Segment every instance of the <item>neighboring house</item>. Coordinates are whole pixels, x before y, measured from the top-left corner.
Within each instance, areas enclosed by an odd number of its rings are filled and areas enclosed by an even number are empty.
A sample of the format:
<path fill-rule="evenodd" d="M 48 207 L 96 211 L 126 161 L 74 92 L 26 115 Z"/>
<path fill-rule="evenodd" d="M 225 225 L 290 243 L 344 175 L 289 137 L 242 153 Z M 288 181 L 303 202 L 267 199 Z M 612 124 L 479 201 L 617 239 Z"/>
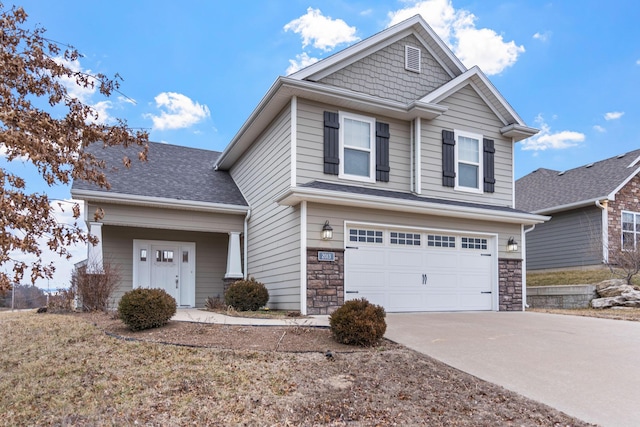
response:
<path fill-rule="evenodd" d="M 540 168 L 516 181 L 516 208 L 538 214 L 551 216 L 551 220 L 537 226 L 527 234 L 526 265 L 527 270 L 600 266 L 608 260 L 613 251 L 627 245 L 635 246 L 640 234 L 640 149 L 631 152 L 566 171 L 557 171 Z"/>
<path fill-rule="evenodd" d="M 250 274 L 269 288 L 271 307 L 297 310 L 309 314 L 328 314 L 349 299 L 363 297 L 392 311 L 465 310 L 523 310 L 522 246 L 506 250 L 509 239 L 522 242 L 524 227 L 545 221 L 545 217 L 514 209 L 513 157 L 515 143 L 538 132 L 526 125 L 478 67 L 467 69 L 418 15 L 289 76 L 279 77 L 223 152 L 219 153 L 163 144 L 150 144 L 149 161 L 107 173 L 113 187 L 108 191 L 75 181 L 71 195 L 86 202 L 89 219 L 96 208 L 106 212 L 99 222 L 90 221 L 90 231 L 101 238 L 101 244 L 90 248 L 90 259 L 118 262 L 123 272 L 122 292 L 137 286 L 163 287 L 177 299 L 179 306 L 202 306 L 207 296 L 222 296 L 225 284 Z M 115 165 L 128 149 L 93 147 L 88 148 Z"/>

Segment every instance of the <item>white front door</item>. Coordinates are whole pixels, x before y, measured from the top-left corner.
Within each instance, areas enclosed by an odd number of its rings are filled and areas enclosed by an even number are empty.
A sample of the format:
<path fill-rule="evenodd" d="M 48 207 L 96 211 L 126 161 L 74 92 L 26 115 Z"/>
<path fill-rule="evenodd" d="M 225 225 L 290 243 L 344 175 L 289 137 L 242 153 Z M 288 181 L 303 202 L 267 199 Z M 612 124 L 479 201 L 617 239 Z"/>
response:
<path fill-rule="evenodd" d="M 134 240 L 133 269 L 133 287 L 159 288 L 164 290 L 175 299 L 178 307 L 195 307 L 195 243 L 189 242 L 156 241 Z"/>
<path fill-rule="evenodd" d="M 176 246 L 160 245 L 153 245 L 151 251 L 153 258 L 151 269 L 151 282 L 154 288 L 159 288 L 164 290 L 175 299 L 177 304 L 180 305 L 180 266 L 178 258 L 178 249 Z"/>

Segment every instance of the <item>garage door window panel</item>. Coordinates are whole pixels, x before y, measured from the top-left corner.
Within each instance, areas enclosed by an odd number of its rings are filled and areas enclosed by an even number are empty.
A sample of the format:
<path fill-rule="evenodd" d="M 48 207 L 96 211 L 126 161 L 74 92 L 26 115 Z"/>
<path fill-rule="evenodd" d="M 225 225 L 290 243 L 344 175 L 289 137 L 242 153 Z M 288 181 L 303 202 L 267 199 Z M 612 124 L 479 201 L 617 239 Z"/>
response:
<path fill-rule="evenodd" d="M 349 229 L 349 241 L 353 243 L 375 243 L 380 244 L 384 243 L 383 236 L 383 232 L 378 230 L 356 229 Z"/>
<path fill-rule="evenodd" d="M 463 249 L 486 250 L 488 249 L 488 243 L 487 239 L 483 238 L 465 237 L 461 237 L 461 246 Z"/>
<path fill-rule="evenodd" d="M 415 233 L 395 232 L 390 232 L 390 242 L 392 245 L 421 246 L 421 238 L 420 234 Z"/>
<path fill-rule="evenodd" d="M 456 248 L 455 237 L 456 236 L 437 235 L 427 235 L 427 244 L 429 247 L 448 248 Z"/>

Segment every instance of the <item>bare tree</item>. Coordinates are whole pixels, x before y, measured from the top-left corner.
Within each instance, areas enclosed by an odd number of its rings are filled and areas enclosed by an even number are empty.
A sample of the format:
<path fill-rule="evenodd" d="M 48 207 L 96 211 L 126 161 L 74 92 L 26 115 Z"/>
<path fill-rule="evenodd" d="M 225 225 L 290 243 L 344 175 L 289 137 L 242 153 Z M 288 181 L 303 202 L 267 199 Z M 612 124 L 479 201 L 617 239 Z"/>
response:
<path fill-rule="evenodd" d="M 26 26 L 27 14 L 21 7 L 6 8 L 0 2 L 0 153 L 10 162 L 17 161 L 31 163 L 49 186 L 70 183 L 72 179 L 86 180 L 105 188 L 109 187 L 104 172 L 105 164 L 81 149 L 92 143 L 100 142 L 106 146 L 117 145 L 140 145 L 139 160 L 146 160 L 148 135 L 145 131 L 130 129 L 124 120 L 117 120 L 113 126 L 101 123 L 96 109 L 70 94 L 68 84 L 94 89 L 105 98 L 118 91 L 121 79 L 117 74 L 112 78 L 99 74 L 89 74 L 73 69 L 68 65 L 82 56 L 76 49 L 45 38 L 45 29 L 37 26 L 31 29 Z M 31 270 L 31 283 L 42 277 L 51 278 L 55 269 L 53 263 L 45 264 L 42 259 L 41 240 L 45 241 L 48 249 L 67 259 L 71 256 L 67 246 L 79 242 L 95 243 L 94 239 L 83 231 L 76 221 L 73 225 L 59 224 L 56 220 L 50 201 L 46 194 L 26 192 L 27 184 L 25 178 L 0 167 L 0 267 L 6 266 L 5 272 L 0 272 L 0 290 L 10 288 L 10 283 L 21 283 L 27 269 Z M 12 257 L 12 253 L 31 254 L 35 261 L 28 262 Z M 74 204 L 71 209 L 77 221 L 80 215 L 79 205 Z M 123 158 L 124 165 L 129 167 L 131 159 Z"/>

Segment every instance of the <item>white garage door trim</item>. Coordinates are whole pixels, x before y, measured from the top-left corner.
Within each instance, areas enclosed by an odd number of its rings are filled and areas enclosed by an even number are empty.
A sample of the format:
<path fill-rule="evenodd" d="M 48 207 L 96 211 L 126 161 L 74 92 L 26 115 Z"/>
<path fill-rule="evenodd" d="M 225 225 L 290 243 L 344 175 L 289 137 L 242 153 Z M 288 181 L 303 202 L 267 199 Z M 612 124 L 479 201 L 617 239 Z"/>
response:
<path fill-rule="evenodd" d="M 485 232 L 417 227 L 351 221 L 344 223 L 345 249 L 344 283 L 345 300 L 362 297 L 384 306 L 389 311 L 439 311 L 498 310 L 498 234 Z M 369 230 L 367 236 L 363 237 L 361 232 L 357 242 L 350 242 L 350 229 Z M 447 240 L 450 235 L 454 239 L 450 245 Z M 476 245 L 480 242 L 486 242 L 486 246 Z M 391 244 L 391 233 L 396 240 Z M 480 239 L 469 242 L 468 238 Z M 429 234 L 433 240 L 428 244 Z M 389 290 L 394 285 L 394 291 Z"/>

